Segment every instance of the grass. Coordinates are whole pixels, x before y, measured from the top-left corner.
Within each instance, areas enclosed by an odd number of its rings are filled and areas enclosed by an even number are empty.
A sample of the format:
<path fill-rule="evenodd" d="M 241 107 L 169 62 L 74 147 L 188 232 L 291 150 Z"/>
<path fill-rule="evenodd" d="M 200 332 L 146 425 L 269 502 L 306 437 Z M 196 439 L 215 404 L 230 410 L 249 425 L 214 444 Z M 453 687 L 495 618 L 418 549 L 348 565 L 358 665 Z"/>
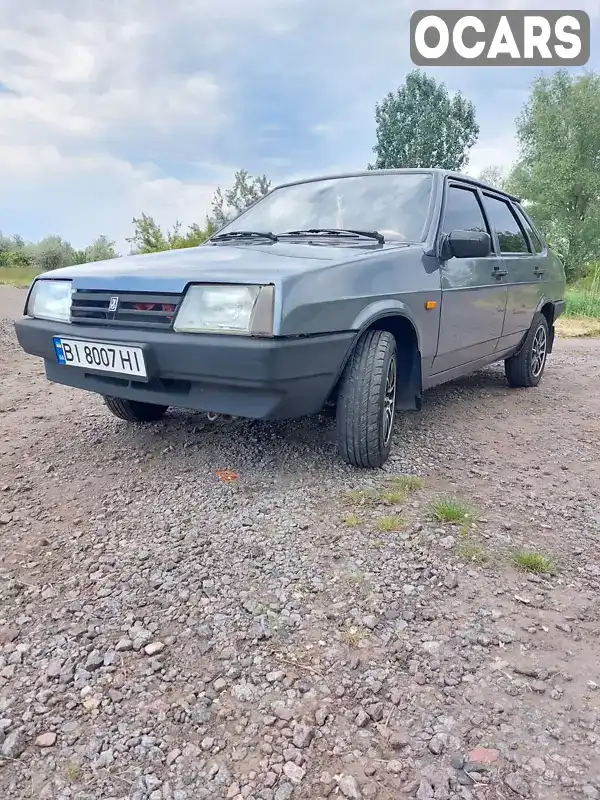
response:
<path fill-rule="evenodd" d="M 402 530 L 404 523 L 401 517 L 397 515 L 393 516 L 388 516 L 382 517 L 379 521 L 379 530 L 383 532 L 394 532 Z"/>
<path fill-rule="evenodd" d="M 27 288 L 39 273 L 39 270 L 32 268 L 12 268 L 0 267 L 0 284 L 7 284 Z"/>
<path fill-rule="evenodd" d="M 570 317 L 587 317 L 595 319 L 600 319 L 600 288 L 596 291 L 592 290 L 578 289 L 574 287 L 568 290 L 566 296 L 565 316 Z"/>
<path fill-rule="evenodd" d="M 463 525 L 474 519 L 474 514 L 467 504 L 460 499 L 447 497 L 435 500 L 430 503 L 430 512 L 432 517 L 437 521 L 443 523 L 449 523 Z"/>
<path fill-rule="evenodd" d="M 390 482 L 396 489 L 406 495 L 413 493 L 422 489 L 424 485 L 424 483 L 422 479 L 416 476 L 407 474 L 391 478 Z"/>
<path fill-rule="evenodd" d="M 595 319 L 587 317 L 569 317 L 562 315 L 556 322 L 556 331 L 559 337 L 568 338 L 585 338 L 600 337 L 600 319 Z"/>
<path fill-rule="evenodd" d="M 487 563 L 490 559 L 489 553 L 480 545 L 472 541 L 468 536 L 463 536 L 459 542 L 457 549 L 457 553 L 462 561 L 480 564 Z"/>
<path fill-rule="evenodd" d="M 355 514 L 350 514 L 345 520 L 345 524 L 350 527 L 355 527 L 359 526 L 361 521 L 359 517 Z"/>
<path fill-rule="evenodd" d="M 411 494 L 423 488 L 423 481 L 418 477 L 411 475 L 402 475 L 388 479 L 383 486 L 379 488 L 350 490 L 345 493 L 346 498 L 352 503 L 356 505 L 376 505 L 380 504 L 397 505 L 406 501 Z"/>
<path fill-rule="evenodd" d="M 553 565 L 551 559 L 544 555 L 533 551 L 518 551 L 513 554 L 513 563 L 519 568 L 527 572 L 538 574 L 551 574 L 553 570 Z"/>
<path fill-rule="evenodd" d="M 557 330 L 560 335 L 568 337 L 600 336 L 600 269 L 597 269 L 594 273 L 583 280 L 568 288 L 565 297 L 566 303 L 565 312 L 557 321 Z"/>
<path fill-rule="evenodd" d="M 364 632 L 355 627 L 348 627 L 342 634 L 342 640 L 347 646 L 352 647 L 359 647 L 364 639 Z"/>
<path fill-rule="evenodd" d="M 68 762 L 66 769 L 68 779 L 73 782 L 78 781 L 81 776 L 81 769 L 80 765 L 74 762 Z"/>

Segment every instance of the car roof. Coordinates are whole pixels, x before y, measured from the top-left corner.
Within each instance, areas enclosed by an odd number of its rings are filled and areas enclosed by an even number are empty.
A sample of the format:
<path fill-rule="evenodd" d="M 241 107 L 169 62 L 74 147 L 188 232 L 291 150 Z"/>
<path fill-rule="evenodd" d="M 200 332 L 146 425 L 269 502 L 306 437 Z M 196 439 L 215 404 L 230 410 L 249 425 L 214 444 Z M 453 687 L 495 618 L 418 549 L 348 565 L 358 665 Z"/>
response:
<path fill-rule="evenodd" d="M 445 177 L 454 178 L 482 189 L 489 190 L 508 198 L 516 202 L 520 203 L 521 199 L 497 187 L 460 172 L 436 168 L 405 168 L 399 169 L 365 170 L 316 176 L 287 182 L 280 184 L 273 188 L 280 188 L 308 183 L 321 181 L 365 176 L 382 175 L 409 174 L 435 174 Z"/>

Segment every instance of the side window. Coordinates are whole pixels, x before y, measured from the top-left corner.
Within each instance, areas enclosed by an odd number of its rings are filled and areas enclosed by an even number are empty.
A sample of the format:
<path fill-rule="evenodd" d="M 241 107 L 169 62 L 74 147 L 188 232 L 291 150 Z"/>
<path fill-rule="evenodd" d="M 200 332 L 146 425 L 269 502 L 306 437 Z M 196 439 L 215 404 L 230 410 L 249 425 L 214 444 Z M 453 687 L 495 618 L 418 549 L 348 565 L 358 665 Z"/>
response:
<path fill-rule="evenodd" d="M 484 204 L 489 221 L 497 234 L 501 253 L 527 253 L 531 252 L 521 225 L 507 202 L 499 198 L 484 195 Z"/>
<path fill-rule="evenodd" d="M 474 191 L 453 185 L 448 186 L 442 229 L 443 233 L 448 234 L 455 230 L 464 230 L 489 233 L 477 195 Z"/>
<path fill-rule="evenodd" d="M 541 241 L 538 235 L 526 217 L 521 207 L 515 203 L 514 207 L 521 222 L 528 234 L 536 253 L 541 253 L 544 249 L 544 245 Z"/>

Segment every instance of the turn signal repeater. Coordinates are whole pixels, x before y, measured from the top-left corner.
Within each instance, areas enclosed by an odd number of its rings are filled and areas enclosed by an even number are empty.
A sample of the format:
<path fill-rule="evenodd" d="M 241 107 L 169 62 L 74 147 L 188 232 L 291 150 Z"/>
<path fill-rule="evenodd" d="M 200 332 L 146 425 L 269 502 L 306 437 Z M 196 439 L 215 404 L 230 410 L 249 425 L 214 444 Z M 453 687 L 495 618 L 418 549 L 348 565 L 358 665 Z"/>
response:
<path fill-rule="evenodd" d="M 434 310 L 437 306 L 437 301 L 431 300 L 425 302 L 425 309 L 428 310 Z"/>

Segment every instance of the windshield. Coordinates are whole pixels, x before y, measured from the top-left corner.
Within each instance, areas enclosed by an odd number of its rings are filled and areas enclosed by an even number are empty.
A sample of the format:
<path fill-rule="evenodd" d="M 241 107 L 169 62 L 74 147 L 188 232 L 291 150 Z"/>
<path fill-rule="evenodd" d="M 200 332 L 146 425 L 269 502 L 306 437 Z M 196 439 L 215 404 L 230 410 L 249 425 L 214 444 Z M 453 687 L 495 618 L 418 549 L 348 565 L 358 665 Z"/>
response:
<path fill-rule="evenodd" d="M 417 242 L 423 241 L 432 188 L 432 175 L 425 173 L 374 174 L 370 175 L 313 181 L 278 188 L 222 229 L 221 233 L 239 231 L 281 232 L 319 228 L 352 229 L 377 231 L 389 239 Z"/>

